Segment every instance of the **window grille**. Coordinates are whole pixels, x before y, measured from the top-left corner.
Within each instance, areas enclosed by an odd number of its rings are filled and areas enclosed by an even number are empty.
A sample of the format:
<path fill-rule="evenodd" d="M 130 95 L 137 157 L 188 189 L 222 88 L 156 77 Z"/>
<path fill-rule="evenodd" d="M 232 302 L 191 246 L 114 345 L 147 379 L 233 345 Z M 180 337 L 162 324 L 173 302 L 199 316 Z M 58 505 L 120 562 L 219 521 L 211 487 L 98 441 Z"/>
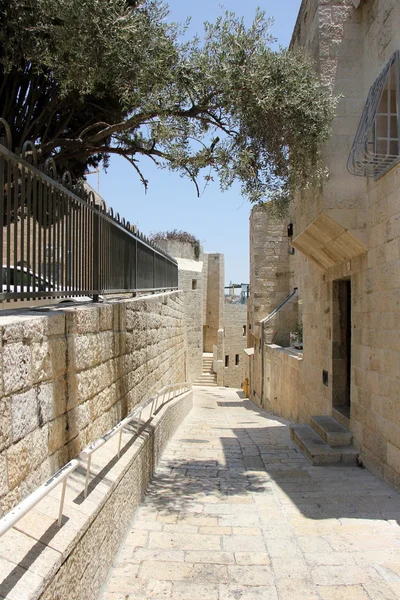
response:
<path fill-rule="evenodd" d="M 354 175 L 378 178 L 382 176 L 400 160 L 400 70 L 399 51 L 397 51 L 386 65 L 383 71 L 371 88 L 352 147 L 347 166 L 350 173 Z"/>

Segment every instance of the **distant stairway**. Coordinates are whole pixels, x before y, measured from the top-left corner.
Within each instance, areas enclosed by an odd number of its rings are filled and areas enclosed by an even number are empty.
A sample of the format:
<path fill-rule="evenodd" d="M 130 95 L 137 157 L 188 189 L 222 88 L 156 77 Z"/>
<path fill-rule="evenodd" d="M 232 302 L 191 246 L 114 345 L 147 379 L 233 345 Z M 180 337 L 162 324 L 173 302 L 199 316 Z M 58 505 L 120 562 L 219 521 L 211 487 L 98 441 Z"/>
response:
<path fill-rule="evenodd" d="M 213 364 L 213 360 L 212 356 L 203 356 L 202 363 L 202 373 L 199 377 L 193 384 L 195 386 L 217 386 L 217 380 L 216 373 L 212 372 Z"/>
<path fill-rule="evenodd" d="M 290 427 L 291 437 L 296 443 L 309 461 L 314 465 L 344 464 L 353 465 L 357 464 L 358 452 L 352 444 L 352 434 L 344 427 L 331 417 L 325 416 L 313 416 L 310 421 L 310 425 L 302 424 L 292 424 Z"/>

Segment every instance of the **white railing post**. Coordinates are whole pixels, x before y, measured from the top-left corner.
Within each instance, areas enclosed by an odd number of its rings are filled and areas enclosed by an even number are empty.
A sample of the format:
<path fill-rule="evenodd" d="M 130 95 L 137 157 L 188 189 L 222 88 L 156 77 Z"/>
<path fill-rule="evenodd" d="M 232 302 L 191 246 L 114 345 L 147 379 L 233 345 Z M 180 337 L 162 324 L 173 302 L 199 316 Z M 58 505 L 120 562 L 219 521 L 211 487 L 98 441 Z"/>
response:
<path fill-rule="evenodd" d="M 84 498 L 87 498 L 91 467 L 92 454 L 101 447 L 115 435 L 119 432 L 118 449 L 118 458 L 120 457 L 122 441 L 123 427 L 137 417 L 137 425 L 135 431 L 135 435 L 139 434 L 143 410 L 150 404 L 150 420 L 157 409 L 161 396 L 161 407 L 168 401 L 185 391 L 192 388 L 187 382 L 182 383 L 178 383 L 163 387 L 159 392 L 138 406 L 126 417 L 101 437 L 81 451 L 79 457 L 81 461 L 87 460 L 84 491 Z M 58 514 L 58 527 L 62 524 L 63 509 L 65 501 L 66 490 L 68 477 L 80 464 L 78 460 L 74 459 L 68 463 L 41 486 L 16 506 L 0 520 L 0 537 L 16 523 L 56 486 L 62 482 L 63 483 Z"/>
<path fill-rule="evenodd" d="M 138 417 L 136 433 L 136 435 L 139 435 L 140 426 L 141 420 L 142 410 L 140 410 Z"/>
<path fill-rule="evenodd" d="M 66 486 L 68 478 L 69 477 L 66 477 L 63 482 L 61 495 L 60 502 L 59 512 L 58 521 L 58 526 L 60 527 L 62 522 L 63 510 L 64 503 L 66 490 Z"/>
<path fill-rule="evenodd" d="M 0 519 L 0 537 L 6 533 L 11 528 L 26 514 L 42 499 L 53 489 L 63 481 L 58 518 L 58 525 L 61 526 L 67 480 L 69 476 L 79 465 L 79 461 L 74 459 L 69 462 L 26 498 L 7 513 L 4 517 Z"/>
<path fill-rule="evenodd" d="M 126 417 L 101 437 L 81 451 L 80 456 L 80 460 L 87 460 L 85 483 L 84 497 L 87 497 L 90 474 L 91 462 L 92 454 L 119 432 L 118 449 L 117 454 L 119 459 L 121 452 L 123 428 L 137 417 L 137 423 L 134 429 L 134 435 L 138 436 L 140 431 L 143 410 L 150 405 L 150 411 L 149 420 L 151 420 L 153 414 L 157 411 L 160 397 L 162 398 L 161 407 L 168 401 L 178 395 L 176 392 L 180 393 L 187 387 L 186 383 L 177 383 L 161 388 L 161 390 L 140 404 Z"/>
<path fill-rule="evenodd" d="M 121 448 L 122 439 L 123 427 L 121 426 L 119 434 L 118 451 L 118 458 L 120 458 L 120 454 Z"/>
<path fill-rule="evenodd" d="M 159 396 L 155 395 L 153 401 L 151 405 L 149 418 L 151 418 L 154 410 L 155 405 L 157 404 L 158 397 Z"/>
<path fill-rule="evenodd" d="M 87 459 L 87 467 L 86 472 L 85 483 L 84 498 L 88 497 L 87 496 L 89 480 L 90 472 L 91 460 L 92 454 L 89 454 L 89 455 Z"/>

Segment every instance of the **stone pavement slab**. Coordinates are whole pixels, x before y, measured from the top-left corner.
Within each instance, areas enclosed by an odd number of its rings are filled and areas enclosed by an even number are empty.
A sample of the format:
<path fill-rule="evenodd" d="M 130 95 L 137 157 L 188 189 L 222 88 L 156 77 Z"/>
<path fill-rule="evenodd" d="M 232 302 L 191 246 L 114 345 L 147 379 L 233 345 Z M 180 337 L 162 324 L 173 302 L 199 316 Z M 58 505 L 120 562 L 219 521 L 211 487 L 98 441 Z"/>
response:
<path fill-rule="evenodd" d="M 261 410 L 235 390 L 215 387 L 194 389 L 194 408 L 171 440 L 162 458 L 144 501 L 132 519 L 132 523 L 116 557 L 100 600 L 256 600 L 395 600 L 400 598 L 400 498 L 393 490 L 366 470 L 351 466 L 331 467 L 312 466 L 291 443 L 287 421 Z"/>

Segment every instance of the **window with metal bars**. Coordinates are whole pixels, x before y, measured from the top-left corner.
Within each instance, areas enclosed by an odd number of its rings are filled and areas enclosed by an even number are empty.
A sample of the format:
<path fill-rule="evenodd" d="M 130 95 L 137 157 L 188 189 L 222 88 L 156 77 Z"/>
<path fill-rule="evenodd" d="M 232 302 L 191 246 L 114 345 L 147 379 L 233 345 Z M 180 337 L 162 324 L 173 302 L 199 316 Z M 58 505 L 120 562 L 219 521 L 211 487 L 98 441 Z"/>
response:
<path fill-rule="evenodd" d="M 400 161 L 400 69 L 399 50 L 391 58 L 380 75 L 371 88 L 360 122 L 348 161 L 348 170 L 354 175 L 379 178 Z"/>

